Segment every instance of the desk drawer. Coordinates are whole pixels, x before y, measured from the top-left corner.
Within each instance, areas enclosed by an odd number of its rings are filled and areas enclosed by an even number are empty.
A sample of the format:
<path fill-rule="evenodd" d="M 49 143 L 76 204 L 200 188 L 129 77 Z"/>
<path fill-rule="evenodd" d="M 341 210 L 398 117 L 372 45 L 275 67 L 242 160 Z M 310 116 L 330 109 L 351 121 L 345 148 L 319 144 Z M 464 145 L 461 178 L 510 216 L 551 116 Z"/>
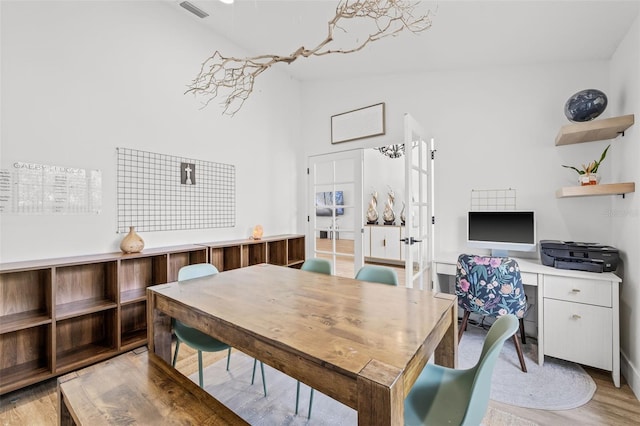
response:
<path fill-rule="evenodd" d="M 449 263 L 442 263 L 436 262 L 436 273 L 441 274 L 453 276 L 455 277 L 457 271 L 456 270 L 456 265 L 454 262 L 453 264 Z"/>
<path fill-rule="evenodd" d="M 546 275 L 544 278 L 544 297 L 561 300 L 579 303 L 584 303 L 599 306 L 612 307 L 612 302 L 611 288 L 612 283 L 608 281 L 598 280 L 593 280 L 565 277 L 552 276 Z"/>
<path fill-rule="evenodd" d="M 521 271 L 521 276 L 523 285 L 536 286 L 538 285 L 538 275 L 534 273 L 524 272 Z"/>

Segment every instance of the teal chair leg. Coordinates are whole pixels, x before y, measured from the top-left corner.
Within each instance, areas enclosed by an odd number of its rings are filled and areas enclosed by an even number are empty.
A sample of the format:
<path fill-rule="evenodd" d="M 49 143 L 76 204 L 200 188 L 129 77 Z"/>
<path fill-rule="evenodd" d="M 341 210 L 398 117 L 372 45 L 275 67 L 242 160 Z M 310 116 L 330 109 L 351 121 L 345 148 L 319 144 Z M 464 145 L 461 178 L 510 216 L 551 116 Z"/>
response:
<path fill-rule="evenodd" d="M 267 396 L 267 392 L 266 385 L 264 370 L 264 364 L 260 361 L 261 375 L 262 375 L 263 387 L 265 397 Z M 251 384 L 253 385 L 254 384 L 255 372 L 257 364 L 257 359 L 254 358 L 254 362 L 252 376 Z"/>
<path fill-rule="evenodd" d="M 202 351 L 198 350 L 198 358 L 199 378 L 199 385 L 202 389 L 203 387 L 203 374 L 202 355 Z"/>
<path fill-rule="evenodd" d="M 297 416 L 298 412 L 299 404 L 300 384 L 300 381 L 297 381 L 296 394 L 296 400 L 295 413 Z M 310 398 L 308 414 L 308 419 L 310 419 L 311 415 L 312 406 L 313 402 L 314 390 L 312 387 L 310 393 Z"/>
<path fill-rule="evenodd" d="M 172 363 L 172 367 L 176 368 L 175 367 L 176 363 L 179 349 L 180 344 L 180 340 L 178 339 L 176 339 L 176 346 Z"/>
<path fill-rule="evenodd" d="M 266 385 L 264 369 L 264 364 L 261 362 L 260 362 L 263 385 L 263 388 L 265 397 L 267 396 L 267 392 Z"/>
<path fill-rule="evenodd" d="M 202 352 L 198 350 L 199 370 L 200 386 L 203 387 L 203 379 L 202 356 Z M 176 338 L 176 346 L 172 362 L 172 366 L 175 368 L 176 363 L 180 345 L 180 340 Z M 231 346 L 228 350 L 227 363 L 226 367 L 227 371 L 229 371 L 231 351 Z"/>

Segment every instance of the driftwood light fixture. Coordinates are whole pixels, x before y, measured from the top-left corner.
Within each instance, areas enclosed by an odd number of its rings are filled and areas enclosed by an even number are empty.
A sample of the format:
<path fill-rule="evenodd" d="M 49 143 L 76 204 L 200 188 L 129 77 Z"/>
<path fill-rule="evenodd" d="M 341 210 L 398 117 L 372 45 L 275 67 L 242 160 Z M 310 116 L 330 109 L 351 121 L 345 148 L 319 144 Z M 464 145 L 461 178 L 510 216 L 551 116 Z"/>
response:
<path fill-rule="evenodd" d="M 302 57 L 321 56 L 337 53 L 346 54 L 361 50 L 370 43 L 389 36 L 394 36 L 405 30 L 415 33 L 421 32 L 431 27 L 430 11 L 423 13 L 417 13 L 416 6 L 421 2 L 417 0 L 341 0 L 336 8 L 336 14 L 328 23 L 328 36 L 312 49 L 301 47 L 286 56 L 267 54 L 246 58 L 225 57 L 218 51 L 204 61 L 198 74 L 188 87 L 187 93 L 204 97 L 204 107 L 219 95 L 226 97 L 222 104 L 224 108 L 223 114 L 234 115 L 242 106 L 253 90 L 256 77 L 276 63 L 285 63 L 289 64 Z M 356 39 L 353 46 L 332 48 L 336 30 L 347 32 L 347 24 L 356 20 L 373 22 L 373 31 L 365 38 Z"/>

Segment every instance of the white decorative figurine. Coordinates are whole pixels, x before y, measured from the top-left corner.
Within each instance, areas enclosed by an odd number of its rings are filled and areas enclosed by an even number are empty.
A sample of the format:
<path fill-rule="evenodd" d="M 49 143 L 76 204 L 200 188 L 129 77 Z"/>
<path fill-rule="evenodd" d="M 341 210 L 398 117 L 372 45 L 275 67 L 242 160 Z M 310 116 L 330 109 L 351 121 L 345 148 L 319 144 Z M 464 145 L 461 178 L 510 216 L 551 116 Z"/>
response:
<path fill-rule="evenodd" d="M 395 198 L 395 195 L 392 189 L 390 187 L 388 194 L 388 199 L 384 209 L 383 216 L 385 226 L 386 225 L 394 225 L 395 219 L 395 215 L 393 210 L 393 206 Z"/>
<path fill-rule="evenodd" d="M 374 190 L 371 195 L 372 197 L 369 203 L 369 207 L 368 208 L 366 218 L 367 216 L 367 224 L 377 224 L 378 218 L 378 213 L 376 209 L 377 207 L 377 197 L 378 195 L 376 191 Z"/>

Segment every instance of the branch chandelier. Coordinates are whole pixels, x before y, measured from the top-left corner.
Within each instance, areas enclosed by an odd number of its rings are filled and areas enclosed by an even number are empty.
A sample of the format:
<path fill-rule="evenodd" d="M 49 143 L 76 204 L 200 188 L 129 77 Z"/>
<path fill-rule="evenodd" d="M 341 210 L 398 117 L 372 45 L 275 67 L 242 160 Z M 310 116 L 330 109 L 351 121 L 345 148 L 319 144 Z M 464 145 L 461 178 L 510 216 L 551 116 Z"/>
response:
<path fill-rule="evenodd" d="M 370 43 L 389 36 L 395 36 L 405 30 L 415 33 L 419 33 L 431 27 L 431 12 L 417 14 L 416 7 L 421 0 L 341 0 L 336 7 L 336 14 L 328 23 L 328 35 L 316 47 L 309 49 L 302 46 L 287 56 L 268 54 L 245 58 L 228 57 L 217 51 L 203 62 L 199 73 L 189 85 L 185 93 L 190 93 L 204 98 L 203 108 L 219 95 L 225 97 L 222 103 L 224 114 L 233 116 L 242 106 L 253 91 L 256 77 L 276 63 L 291 63 L 302 57 L 321 56 L 338 53 L 347 54 L 361 50 Z M 356 39 L 355 46 L 331 49 L 331 44 L 336 30 L 347 33 L 348 23 L 369 19 L 375 24 L 374 29 L 363 42 Z"/>
<path fill-rule="evenodd" d="M 383 147 L 374 148 L 382 154 L 388 157 L 393 159 L 402 157 L 405 153 L 404 144 L 391 144 L 393 145 L 381 146 Z"/>

